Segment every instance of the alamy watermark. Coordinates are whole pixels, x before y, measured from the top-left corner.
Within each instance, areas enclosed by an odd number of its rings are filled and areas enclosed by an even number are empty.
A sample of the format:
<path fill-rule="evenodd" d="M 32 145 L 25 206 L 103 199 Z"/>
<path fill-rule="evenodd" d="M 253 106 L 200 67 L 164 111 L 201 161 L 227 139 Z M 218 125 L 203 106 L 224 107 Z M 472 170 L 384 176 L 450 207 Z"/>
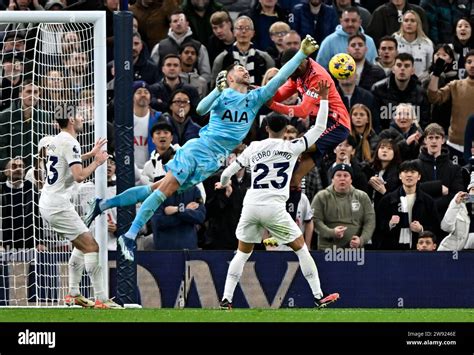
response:
<path fill-rule="evenodd" d="M 417 121 L 419 121 L 421 116 L 421 109 L 419 105 L 415 105 L 408 103 L 404 103 L 396 104 L 388 103 L 388 104 L 380 107 L 380 120 L 390 120 L 394 119 L 397 115 L 397 108 L 400 104 L 412 110 L 411 114 L 411 118 L 412 118 Z"/>
<path fill-rule="evenodd" d="M 365 264 L 365 248 L 338 248 L 333 244 L 332 248 L 328 248 L 324 249 L 324 257 L 325 261 L 336 262 L 356 262 L 360 266 Z"/>
<path fill-rule="evenodd" d="M 55 332 L 37 332 L 26 329 L 25 331 L 19 332 L 18 337 L 18 345 L 46 345 L 50 348 L 55 348 L 56 340 L 56 336 Z"/>

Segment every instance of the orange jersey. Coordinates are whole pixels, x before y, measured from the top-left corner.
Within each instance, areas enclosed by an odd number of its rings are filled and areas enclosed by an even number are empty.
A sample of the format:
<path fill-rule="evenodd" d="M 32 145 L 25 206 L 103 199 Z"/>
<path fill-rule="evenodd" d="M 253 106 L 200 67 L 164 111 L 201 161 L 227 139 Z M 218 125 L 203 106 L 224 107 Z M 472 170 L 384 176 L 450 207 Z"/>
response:
<path fill-rule="evenodd" d="M 273 98 L 273 102 L 270 109 L 280 113 L 292 116 L 301 117 L 313 116 L 316 117 L 319 110 L 320 97 L 313 97 L 314 93 L 309 89 L 316 89 L 320 81 L 325 80 L 331 83 L 328 96 L 329 106 L 329 118 L 341 124 L 350 130 L 351 129 L 350 116 L 336 88 L 334 81 L 326 70 L 313 59 L 308 58 L 308 69 L 304 75 L 295 81 L 291 78 L 282 86 L 279 89 Z M 279 103 L 297 92 L 302 97 L 302 101 L 300 105 L 289 106 Z"/>

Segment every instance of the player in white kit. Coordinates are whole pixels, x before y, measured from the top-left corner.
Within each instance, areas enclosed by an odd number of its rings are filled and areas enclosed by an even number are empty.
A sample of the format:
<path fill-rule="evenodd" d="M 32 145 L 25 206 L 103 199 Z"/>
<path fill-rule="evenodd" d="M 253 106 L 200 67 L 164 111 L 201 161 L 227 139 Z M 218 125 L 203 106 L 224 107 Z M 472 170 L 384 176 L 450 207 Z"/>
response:
<path fill-rule="evenodd" d="M 63 119 L 56 119 L 62 131 L 54 137 L 47 150 L 47 162 L 46 166 L 47 174 L 46 181 L 39 200 L 39 208 L 42 217 L 58 235 L 71 241 L 74 247 L 68 264 L 69 278 L 69 293 L 64 301 L 69 305 L 79 305 L 86 307 L 118 309 L 122 307 L 107 298 L 102 286 L 102 272 L 98 256 L 99 246 L 71 203 L 71 198 L 74 182 L 81 182 L 88 178 L 98 167 L 107 161 L 108 155 L 102 148 L 106 143 L 107 139 L 99 139 L 91 151 L 81 156 L 81 149 L 76 137 L 82 130 L 84 119 L 80 116 Z M 91 281 L 96 301 L 94 302 L 80 294 L 79 286 L 84 267 Z M 86 167 L 82 167 L 82 161 L 94 157 L 94 161 Z"/>
<path fill-rule="evenodd" d="M 315 126 L 307 131 L 303 137 L 290 141 L 282 140 L 288 121 L 286 117 L 275 113 L 267 116 L 269 138 L 262 141 L 252 142 L 246 150 L 222 173 L 220 182 L 216 183 L 215 188 L 224 188 L 229 185 L 230 177 L 243 167 L 250 167 L 252 178 L 252 184 L 245 197 L 241 217 L 235 233 L 238 240 L 238 249 L 229 266 L 222 300 L 220 304 L 221 309 L 231 309 L 234 290 L 241 277 L 245 263 L 249 258 L 253 250 L 255 243 L 260 243 L 263 230 L 267 229 L 278 244 L 285 244 L 292 248 L 298 257 L 302 272 L 309 284 L 315 299 L 315 307 L 320 308 L 324 307 L 340 298 L 336 292 L 325 297 L 321 289 L 317 267 L 306 245 L 301 231 L 286 209 L 286 202 L 289 196 L 289 185 L 294 167 L 299 155 L 308 149 L 320 136 L 326 128 L 328 112 L 328 100 L 329 84 L 325 81 L 318 83 L 318 88 L 314 90 L 321 98 L 321 102 Z"/>

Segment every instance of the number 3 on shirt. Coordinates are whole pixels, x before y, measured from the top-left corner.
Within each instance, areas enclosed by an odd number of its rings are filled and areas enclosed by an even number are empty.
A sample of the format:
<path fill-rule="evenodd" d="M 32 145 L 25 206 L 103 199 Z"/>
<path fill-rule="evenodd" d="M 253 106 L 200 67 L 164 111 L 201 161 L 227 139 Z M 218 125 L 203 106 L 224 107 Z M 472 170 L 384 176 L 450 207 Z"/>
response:
<path fill-rule="evenodd" d="M 49 185 L 53 185 L 57 180 L 59 175 L 57 170 L 55 167 L 58 161 L 58 157 L 54 156 L 49 156 L 49 159 L 47 165 L 46 163 L 47 173 L 47 180 Z"/>
<path fill-rule="evenodd" d="M 281 189 L 285 187 L 288 180 L 288 175 L 285 170 L 290 166 L 289 162 L 280 162 L 278 163 L 274 163 L 273 166 L 274 169 L 278 169 L 277 173 L 277 177 L 282 177 L 284 181 L 278 182 L 275 180 L 269 180 L 272 186 L 277 189 Z M 269 184 L 265 183 L 259 183 L 259 181 L 263 179 L 269 174 L 269 168 L 266 164 L 260 163 L 255 166 L 253 172 L 256 173 L 260 170 L 263 171 L 255 177 L 253 184 L 253 189 L 260 189 L 269 188 Z"/>

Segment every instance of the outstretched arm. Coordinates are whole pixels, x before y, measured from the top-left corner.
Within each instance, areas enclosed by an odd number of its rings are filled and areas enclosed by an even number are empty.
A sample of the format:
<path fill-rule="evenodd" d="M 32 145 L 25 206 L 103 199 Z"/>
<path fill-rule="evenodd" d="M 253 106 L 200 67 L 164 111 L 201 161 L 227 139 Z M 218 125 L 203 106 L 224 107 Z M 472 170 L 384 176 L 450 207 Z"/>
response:
<path fill-rule="evenodd" d="M 196 109 L 197 114 L 204 115 L 209 112 L 215 100 L 219 97 L 221 93 L 227 86 L 226 75 L 227 77 L 227 71 L 224 70 L 219 73 L 216 79 L 216 86 L 214 90 L 210 92 L 207 96 L 200 101 Z"/>
<path fill-rule="evenodd" d="M 202 116 L 209 112 L 215 100 L 220 96 L 221 92 L 216 88 L 210 92 L 207 96 L 200 101 L 196 109 L 197 114 Z"/>
<path fill-rule="evenodd" d="M 309 55 L 318 49 L 319 47 L 315 40 L 311 36 L 307 35 L 305 39 L 302 41 L 300 49 L 293 57 L 293 58 L 284 65 L 280 70 L 263 88 L 262 93 L 262 97 L 265 102 L 272 98 L 278 89 L 289 77 L 298 67 L 303 60 Z"/>
<path fill-rule="evenodd" d="M 318 99 L 307 95 L 303 95 L 303 99 L 300 105 L 285 105 L 281 103 L 273 101 L 269 107 L 271 110 L 287 115 L 291 117 L 299 117 L 304 118 L 308 116 L 313 110 L 317 103 Z"/>

